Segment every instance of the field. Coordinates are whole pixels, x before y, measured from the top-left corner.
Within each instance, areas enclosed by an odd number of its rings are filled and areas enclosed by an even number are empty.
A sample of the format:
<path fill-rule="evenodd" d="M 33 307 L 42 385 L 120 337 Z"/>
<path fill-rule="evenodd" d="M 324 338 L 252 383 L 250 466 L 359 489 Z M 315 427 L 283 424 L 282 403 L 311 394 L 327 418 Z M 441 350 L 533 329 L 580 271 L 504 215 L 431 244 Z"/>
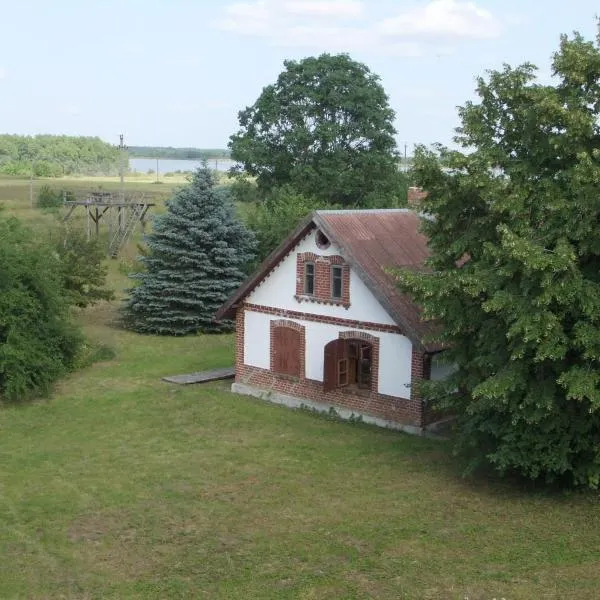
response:
<path fill-rule="evenodd" d="M 160 376 L 230 365 L 233 359 L 233 336 L 196 336 L 179 339 L 139 336 L 114 328 L 115 304 L 101 304 L 78 315 L 90 340 L 112 348 L 115 356 L 74 374 L 59 384 L 51 398 L 27 405 L 0 407 L 0 599 L 163 599 L 167 598 L 250 599 L 448 599 L 465 600 L 596 599 L 600 582 L 600 512 L 597 495 L 560 495 L 520 489 L 513 484 L 462 478 L 445 441 L 419 438 L 357 424 L 344 423 L 230 394 L 226 382 L 186 387 L 163 383 Z M 0 181 L 0 193 L 9 211 L 19 214 L 37 227 L 44 224 L 27 205 L 28 189 Z M 127 285 L 118 261 L 110 261 L 110 280 L 120 291 Z"/>

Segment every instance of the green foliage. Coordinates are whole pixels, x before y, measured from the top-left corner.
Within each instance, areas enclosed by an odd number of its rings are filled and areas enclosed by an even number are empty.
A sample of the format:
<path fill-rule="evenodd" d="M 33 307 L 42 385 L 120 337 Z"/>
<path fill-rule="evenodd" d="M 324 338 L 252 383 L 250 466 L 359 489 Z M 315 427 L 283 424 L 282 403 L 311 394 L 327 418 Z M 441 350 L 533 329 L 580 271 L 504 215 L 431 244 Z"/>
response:
<path fill-rule="evenodd" d="M 227 192 L 215 188 L 213 176 L 206 167 L 195 172 L 190 184 L 180 189 L 167 204 L 167 212 L 155 218 L 153 231 L 147 238 L 149 253 L 139 258 L 146 270 L 130 276 L 140 284 L 130 290 L 130 296 L 123 308 L 123 322 L 126 327 L 142 333 L 153 333 L 165 335 L 182 335 L 198 332 L 218 332 L 232 329 L 229 322 L 215 322 L 214 316 L 217 310 L 243 280 L 246 267 L 251 260 L 254 243 L 252 234 L 237 220 L 232 203 L 224 196 Z"/>
<path fill-rule="evenodd" d="M 58 136 L 52 135 L 22 136 L 21 135 L 0 135 L 0 174 L 28 177 L 32 174 L 37 177 L 57 177 L 70 174 L 93 175 L 109 175 L 118 173 L 119 163 L 119 149 L 95 137 Z"/>
<path fill-rule="evenodd" d="M 405 208 L 408 204 L 408 188 L 412 185 L 410 173 L 398 171 L 390 178 L 389 185 L 384 189 L 376 191 L 366 197 L 363 206 L 366 208 Z"/>
<path fill-rule="evenodd" d="M 59 258 L 64 287 L 70 303 L 75 306 L 82 308 L 89 306 L 101 300 L 111 300 L 114 296 L 113 290 L 106 288 L 107 268 L 105 262 L 105 251 L 97 239 L 87 240 L 83 232 L 77 230 L 63 233 L 62 238 L 56 245 L 56 251 Z"/>
<path fill-rule="evenodd" d="M 257 242 L 257 263 L 261 262 L 271 251 L 275 249 L 288 234 L 293 231 L 301 220 L 317 208 L 322 207 L 323 203 L 319 203 L 313 198 L 308 198 L 297 192 L 290 186 L 273 189 L 264 202 L 257 203 L 247 212 L 246 221 L 255 234 Z"/>
<path fill-rule="evenodd" d="M 381 197 L 394 191 L 397 168 L 397 157 L 393 123 L 394 113 L 378 78 L 363 64 L 353 61 L 346 55 L 323 55 L 298 61 L 284 61 L 285 69 L 279 76 L 275 84 L 265 87 L 256 102 L 239 113 L 240 130 L 230 138 L 231 157 L 240 163 L 247 174 L 256 177 L 260 188 L 266 191 L 289 183 L 302 194 L 316 197 L 325 202 L 348 206 L 369 205 L 373 196 Z"/>
<path fill-rule="evenodd" d="M 229 186 L 233 198 L 235 202 L 246 203 L 259 202 L 262 198 L 263 194 L 261 194 L 255 181 L 248 178 L 242 175 L 238 175 Z"/>
<path fill-rule="evenodd" d="M 452 151 L 441 147 L 435 152 L 419 149 L 415 162 L 416 181 L 430 193 L 422 208 L 434 218 L 423 223 L 431 242 L 431 274 L 402 274 L 403 283 L 424 307 L 427 316 L 442 320 L 441 340 L 448 345 L 448 359 L 459 367 L 449 381 L 430 390 L 458 415 L 458 448 L 474 457 L 470 465 L 489 464 L 502 473 L 517 473 L 530 478 L 596 488 L 600 485 L 600 151 L 600 47 L 576 34 L 571 40 L 564 36 L 553 61 L 556 85 L 538 85 L 532 64 L 492 72 L 478 83 L 479 103 L 467 103 L 460 111 L 462 122 L 456 141 L 469 152 Z"/>
<path fill-rule="evenodd" d="M 62 191 L 53 189 L 45 184 L 39 189 L 37 196 L 36 204 L 38 208 L 57 208 L 63 206 L 64 202 L 63 193 Z"/>
<path fill-rule="evenodd" d="M 76 357 L 82 341 L 80 333 L 69 321 L 69 303 L 64 293 L 60 262 L 49 246 L 37 242 L 33 234 L 14 219 L 0 219 L 0 399 L 7 401 L 21 400 L 31 396 L 46 393 L 54 381 L 75 365 Z"/>

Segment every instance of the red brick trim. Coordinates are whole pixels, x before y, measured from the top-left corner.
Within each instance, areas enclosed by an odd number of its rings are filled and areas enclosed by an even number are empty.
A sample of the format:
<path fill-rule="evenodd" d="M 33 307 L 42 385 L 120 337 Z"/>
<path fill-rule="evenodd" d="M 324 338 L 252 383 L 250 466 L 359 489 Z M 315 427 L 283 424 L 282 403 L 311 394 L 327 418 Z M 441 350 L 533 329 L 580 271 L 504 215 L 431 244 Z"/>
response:
<path fill-rule="evenodd" d="M 244 307 L 241 307 L 236 310 L 236 333 L 235 356 L 236 373 L 240 371 L 244 364 L 244 346 L 245 324 L 245 312 Z"/>
<path fill-rule="evenodd" d="M 411 400 L 418 402 L 421 408 L 421 414 L 420 419 L 424 426 L 427 418 L 422 399 L 418 389 L 419 382 L 430 379 L 431 363 L 431 356 L 427 353 L 419 352 L 413 345 L 411 361 Z"/>
<path fill-rule="evenodd" d="M 384 332 L 397 333 L 405 335 L 403 331 L 396 325 L 392 325 L 370 322 L 354 320 L 302 312 L 248 303 L 243 305 L 239 310 L 243 308 L 255 312 L 263 313 L 290 319 L 295 319 L 328 324 L 357 329 Z"/>
<path fill-rule="evenodd" d="M 357 331 L 351 330 L 353 331 L 345 331 L 339 332 L 339 339 L 361 339 L 369 342 L 373 344 L 380 342 L 378 337 L 377 337 L 362 331 Z"/>
<path fill-rule="evenodd" d="M 287 327 L 298 330 L 303 334 L 306 328 L 302 325 L 294 321 L 283 319 L 277 320 L 270 320 L 271 327 Z"/>
<path fill-rule="evenodd" d="M 299 301 L 324 303 L 343 306 L 347 309 L 350 305 L 350 267 L 341 255 L 322 256 L 312 252 L 297 253 L 296 278 L 296 293 L 295 298 Z M 342 297 L 338 299 L 332 297 L 332 284 L 331 265 L 339 265 L 343 267 L 342 274 Z M 311 263 L 315 265 L 315 277 L 314 294 L 310 295 L 304 293 L 304 271 L 306 263 Z"/>
<path fill-rule="evenodd" d="M 275 374 L 265 369 L 244 365 L 237 374 L 236 381 L 259 388 L 266 391 L 272 391 L 296 397 L 346 408 L 361 414 L 371 415 L 379 418 L 414 427 L 422 427 L 422 406 L 419 400 L 407 399 L 381 394 L 366 390 L 354 390 L 346 388 L 341 388 L 325 392 L 321 381 L 306 379 L 300 381 Z"/>
<path fill-rule="evenodd" d="M 305 379 L 306 336 L 305 333 L 305 327 L 302 325 L 293 321 L 281 319 L 275 319 L 270 321 L 270 370 L 275 372 L 274 363 L 274 354 L 275 350 L 274 339 L 274 330 L 279 327 L 285 327 L 296 330 L 300 333 L 299 362 L 300 362 L 298 378 L 288 375 L 289 376 L 278 375 L 282 377 L 288 377 L 296 381 Z"/>
<path fill-rule="evenodd" d="M 338 336 L 341 339 L 359 339 L 370 343 L 372 348 L 371 373 L 371 383 L 370 390 L 376 394 L 378 390 L 379 358 L 380 354 L 380 338 L 362 331 L 341 331 Z"/>

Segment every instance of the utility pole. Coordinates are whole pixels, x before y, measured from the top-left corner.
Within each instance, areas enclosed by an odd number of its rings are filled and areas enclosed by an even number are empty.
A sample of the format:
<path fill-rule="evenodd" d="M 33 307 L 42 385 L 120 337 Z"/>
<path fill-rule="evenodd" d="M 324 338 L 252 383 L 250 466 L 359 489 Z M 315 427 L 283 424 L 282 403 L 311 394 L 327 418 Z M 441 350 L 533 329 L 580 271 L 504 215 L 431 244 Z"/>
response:
<path fill-rule="evenodd" d="M 124 178 L 124 153 L 127 148 L 124 144 L 124 135 L 120 133 L 120 143 L 118 147 L 120 154 L 119 172 L 120 178 L 120 186 L 121 202 L 124 202 L 125 195 Z"/>
<path fill-rule="evenodd" d="M 405 143 L 404 146 L 404 171 L 406 172 L 408 171 L 407 156 L 407 143 Z"/>
<path fill-rule="evenodd" d="M 29 193 L 30 197 L 30 205 L 32 209 L 34 207 L 33 190 L 33 185 L 34 169 L 35 161 L 32 161 L 31 164 Z"/>
<path fill-rule="evenodd" d="M 156 161 L 156 183 L 159 183 L 159 159 L 157 156 Z"/>
<path fill-rule="evenodd" d="M 125 151 L 127 148 L 124 144 L 124 135 L 120 133 L 120 142 L 118 147 L 120 152 L 120 160 L 119 164 L 120 178 L 120 203 L 121 205 L 117 207 L 118 213 L 118 227 L 119 231 L 123 231 L 125 226 L 123 215 L 125 199 L 124 172 L 124 159 Z"/>

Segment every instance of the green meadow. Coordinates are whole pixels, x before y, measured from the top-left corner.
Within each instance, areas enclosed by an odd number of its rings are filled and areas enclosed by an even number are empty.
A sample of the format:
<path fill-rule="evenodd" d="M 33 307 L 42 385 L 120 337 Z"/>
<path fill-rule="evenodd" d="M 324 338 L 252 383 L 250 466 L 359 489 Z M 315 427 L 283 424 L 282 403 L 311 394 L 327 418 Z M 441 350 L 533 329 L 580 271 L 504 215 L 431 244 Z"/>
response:
<path fill-rule="evenodd" d="M 118 300 L 81 311 L 76 315 L 92 344 L 106 349 L 102 359 L 60 381 L 51 397 L 26 404 L 0 407 L 0 599 L 163 599 L 168 598 L 247 599 L 439 599 L 468 600 L 596 599 L 600 582 L 600 510 L 597 494 L 560 494 L 482 478 L 464 479 L 446 441 L 421 438 L 358 424 L 343 423 L 304 411 L 296 411 L 229 393 L 227 381 L 182 387 L 162 382 L 162 376 L 232 365 L 234 342 L 232 335 L 169 338 L 137 335 L 115 327 Z M 28 221 L 34 230 L 51 226 L 54 217 L 29 206 L 29 181 L 5 179 L 0 180 L 0 202 L 7 212 Z M 123 257 L 109 262 L 109 280 L 120 298 L 128 284 L 126 272 L 137 251 L 133 242 Z M 159 206 L 180 181 L 152 185 L 150 177 L 127 181 L 127 191 L 154 193 Z M 118 179 L 79 179 L 48 182 L 61 189 L 118 189 Z"/>

